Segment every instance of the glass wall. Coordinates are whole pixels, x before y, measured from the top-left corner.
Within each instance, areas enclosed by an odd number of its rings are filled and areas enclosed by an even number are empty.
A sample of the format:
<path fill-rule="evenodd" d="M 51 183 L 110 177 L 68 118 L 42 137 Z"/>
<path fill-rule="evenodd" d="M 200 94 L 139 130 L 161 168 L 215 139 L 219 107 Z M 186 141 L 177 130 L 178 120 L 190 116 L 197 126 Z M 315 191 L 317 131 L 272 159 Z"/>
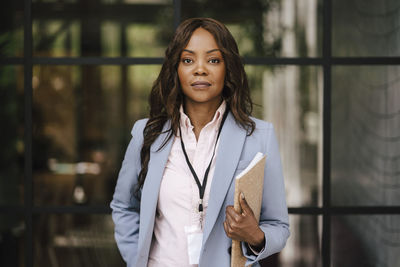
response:
<path fill-rule="evenodd" d="M 134 121 L 145 117 L 148 111 L 147 100 L 152 83 L 156 78 L 161 66 L 155 65 L 111 66 L 107 65 L 34 65 L 33 70 L 33 144 L 33 172 L 34 204 L 39 205 L 108 205 L 111 200 L 114 189 L 115 180 L 125 151 L 125 146 L 129 133 Z M 123 77 L 127 77 L 123 84 Z"/>
<path fill-rule="evenodd" d="M 2 1 L 0 4 L 0 45 L 0 57 L 22 57 L 24 48 L 23 44 L 24 40 L 24 0 L 16 0 L 14 1 Z"/>
<path fill-rule="evenodd" d="M 374 1 L 369 0 L 365 1 L 354 1 L 332 1 L 332 36 L 333 40 L 332 45 L 332 52 L 334 56 L 346 57 L 398 57 L 400 53 L 399 40 L 399 25 L 400 21 L 398 1 L 394 0 Z"/>
<path fill-rule="evenodd" d="M 118 249 L 114 241 L 113 232 L 113 223 L 110 215 L 92 215 L 86 214 L 82 215 L 74 214 L 50 214 L 52 215 L 43 214 L 34 217 L 33 225 L 34 231 L 33 241 L 35 257 L 33 266 L 66 266 L 74 266 L 78 267 L 95 266 L 124 266 L 123 260 L 119 254 Z"/>
<path fill-rule="evenodd" d="M 47 1 L 37 0 L 33 1 L 32 10 L 33 20 L 32 24 L 33 42 L 33 55 L 43 57 L 117 57 L 121 56 L 136 57 L 162 57 L 166 46 L 173 33 L 173 13 L 172 0 L 146 1 L 108 1 L 92 0 L 70 1 Z"/>
<path fill-rule="evenodd" d="M 399 84 L 400 66 L 375 66 L 366 65 L 362 66 L 335 66 L 332 73 L 333 80 L 332 88 L 332 201 L 336 205 L 390 206 L 400 206 L 400 181 L 399 183 L 400 167 L 400 111 L 399 107 L 400 95 Z"/>
<path fill-rule="evenodd" d="M 359 266 L 396 266 L 400 260 L 400 256 L 398 252 L 400 233 L 400 215 L 348 215 L 344 216 L 332 216 L 332 257 L 331 266 L 334 267 L 338 266 L 342 267 Z M 379 250 L 375 249 L 379 246 Z"/>
<path fill-rule="evenodd" d="M 149 109 L 147 101 L 152 85 L 160 70 L 166 48 L 178 23 L 189 17 L 212 17 L 224 23 L 235 37 L 244 61 L 254 103 L 253 116 L 273 123 L 278 138 L 285 179 L 286 193 L 290 216 L 291 235 L 283 251 L 262 261 L 262 266 L 300 267 L 361 266 L 383 266 L 394 266 L 398 262 L 400 198 L 399 188 L 400 114 L 400 9 L 396 0 L 373 1 L 287 0 L 212 1 L 208 0 L 19 0 L 0 3 L 0 119 L 0 256 L 0 266 L 125 266 L 115 244 L 109 205 L 134 121 L 147 117 Z"/>
<path fill-rule="evenodd" d="M 23 203 L 24 181 L 24 102 L 24 84 L 23 67 L 11 65 L 0 66 L 0 120 L 2 125 L 0 132 L 0 145 L 1 149 L 0 156 L 0 205 L 17 205 Z"/>
<path fill-rule="evenodd" d="M 322 50 L 322 1 L 318 0 L 310 0 L 288 1 L 283 0 L 275 1 L 254 0 L 248 1 L 219 1 L 205 0 L 201 1 L 190 0 L 186 1 L 182 1 L 182 19 L 194 17 L 212 17 L 224 23 L 230 30 L 238 44 L 242 56 L 277 57 L 316 57 L 321 56 Z"/>

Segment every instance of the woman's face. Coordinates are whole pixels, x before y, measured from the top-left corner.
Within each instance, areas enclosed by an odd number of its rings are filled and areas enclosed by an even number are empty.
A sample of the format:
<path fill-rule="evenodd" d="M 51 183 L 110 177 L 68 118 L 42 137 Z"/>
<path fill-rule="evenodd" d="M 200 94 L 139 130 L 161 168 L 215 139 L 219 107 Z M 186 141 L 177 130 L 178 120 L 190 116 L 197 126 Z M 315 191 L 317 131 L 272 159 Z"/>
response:
<path fill-rule="evenodd" d="M 185 96 L 185 104 L 210 104 L 215 107 L 218 107 L 222 98 L 222 92 L 224 87 L 225 73 L 225 64 L 220 50 L 212 34 L 202 28 L 198 28 L 193 33 L 187 45 L 181 54 L 180 61 L 178 67 L 178 74 L 181 87 Z"/>

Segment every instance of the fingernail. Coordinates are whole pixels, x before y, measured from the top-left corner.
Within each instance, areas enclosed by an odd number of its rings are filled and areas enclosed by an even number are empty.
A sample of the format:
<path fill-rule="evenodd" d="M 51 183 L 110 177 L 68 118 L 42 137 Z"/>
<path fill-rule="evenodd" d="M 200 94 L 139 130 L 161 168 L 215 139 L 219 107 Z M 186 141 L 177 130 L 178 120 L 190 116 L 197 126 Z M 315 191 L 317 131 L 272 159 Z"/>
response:
<path fill-rule="evenodd" d="M 244 199 L 245 197 L 242 191 L 241 193 L 241 199 Z"/>

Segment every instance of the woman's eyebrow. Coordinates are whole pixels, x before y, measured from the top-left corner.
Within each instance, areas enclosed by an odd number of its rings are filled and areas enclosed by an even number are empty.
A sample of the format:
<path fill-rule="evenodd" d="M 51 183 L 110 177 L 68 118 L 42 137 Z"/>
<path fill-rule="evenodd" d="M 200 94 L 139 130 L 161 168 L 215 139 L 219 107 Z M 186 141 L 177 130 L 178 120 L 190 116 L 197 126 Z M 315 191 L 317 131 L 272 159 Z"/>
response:
<path fill-rule="evenodd" d="M 220 51 L 220 49 L 216 48 L 217 49 L 213 49 L 206 52 L 207 54 L 210 53 L 217 51 Z M 183 51 L 193 54 L 196 54 L 194 51 L 186 49 L 183 49 Z"/>

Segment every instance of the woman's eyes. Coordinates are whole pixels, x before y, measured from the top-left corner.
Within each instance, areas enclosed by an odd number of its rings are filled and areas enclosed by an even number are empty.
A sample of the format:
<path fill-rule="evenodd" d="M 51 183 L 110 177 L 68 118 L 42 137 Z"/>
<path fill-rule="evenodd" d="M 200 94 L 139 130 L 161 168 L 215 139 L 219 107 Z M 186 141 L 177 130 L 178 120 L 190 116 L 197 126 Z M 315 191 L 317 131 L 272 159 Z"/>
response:
<path fill-rule="evenodd" d="M 182 62 L 188 64 L 192 62 L 192 60 L 187 58 L 183 59 L 182 58 Z"/>
<path fill-rule="evenodd" d="M 213 64 L 215 64 L 220 63 L 220 59 L 216 58 L 212 58 L 214 59 L 210 59 L 207 61 Z M 193 60 L 188 58 L 184 58 L 183 60 L 182 58 L 182 62 L 186 64 L 189 64 L 193 62 Z"/>

